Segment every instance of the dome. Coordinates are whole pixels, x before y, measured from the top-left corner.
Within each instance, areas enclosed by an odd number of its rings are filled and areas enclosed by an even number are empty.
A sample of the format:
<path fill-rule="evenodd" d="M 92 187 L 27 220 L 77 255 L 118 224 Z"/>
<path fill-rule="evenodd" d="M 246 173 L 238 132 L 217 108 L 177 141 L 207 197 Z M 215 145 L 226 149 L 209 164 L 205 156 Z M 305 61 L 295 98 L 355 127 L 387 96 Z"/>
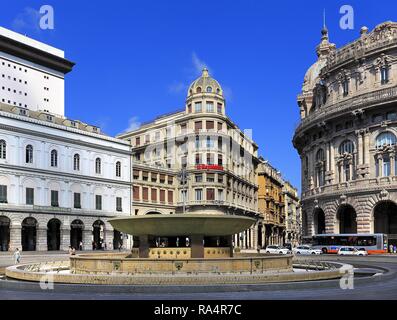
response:
<path fill-rule="evenodd" d="M 320 60 L 319 60 L 310 67 L 306 73 L 304 79 L 304 81 L 302 89 L 302 93 L 304 93 L 311 92 L 314 88 L 317 82 L 319 81 L 320 77 L 320 73 L 322 69 L 326 64 L 326 60 L 322 59 Z"/>
<path fill-rule="evenodd" d="M 194 94 L 209 93 L 217 94 L 219 95 L 223 95 L 223 91 L 219 83 L 214 79 L 210 76 L 207 68 L 202 69 L 202 75 L 191 84 L 188 90 L 188 96 L 190 96 Z"/>

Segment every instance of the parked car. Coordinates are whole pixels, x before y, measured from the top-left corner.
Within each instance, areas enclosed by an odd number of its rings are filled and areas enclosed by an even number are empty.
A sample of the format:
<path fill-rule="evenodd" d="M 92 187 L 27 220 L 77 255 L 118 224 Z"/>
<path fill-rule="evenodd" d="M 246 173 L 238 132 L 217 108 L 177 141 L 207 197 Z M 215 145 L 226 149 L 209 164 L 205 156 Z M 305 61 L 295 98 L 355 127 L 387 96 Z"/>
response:
<path fill-rule="evenodd" d="M 368 254 L 366 250 L 362 248 L 363 249 L 356 249 L 355 247 L 345 246 L 347 247 L 343 247 L 339 248 L 338 253 L 338 255 L 342 255 L 357 256 L 367 256 Z"/>
<path fill-rule="evenodd" d="M 297 247 L 293 249 L 293 253 L 296 254 L 308 255 L 309 254 L 314 254 L 318 255 L 322 254 L 322 250 L 320 249 L 315 249 L 309 246 L 305 245 L 300 245 L 302 246 L 297 246 Z"/>
<path fill-rule="evenodd" d="M 290 253 L 290 250 L 281 246 L 274 245 L 270 245 L 266 247 L 265 252 L 265 253 L 270 254 L 285 254 L 283 255 Z"/>

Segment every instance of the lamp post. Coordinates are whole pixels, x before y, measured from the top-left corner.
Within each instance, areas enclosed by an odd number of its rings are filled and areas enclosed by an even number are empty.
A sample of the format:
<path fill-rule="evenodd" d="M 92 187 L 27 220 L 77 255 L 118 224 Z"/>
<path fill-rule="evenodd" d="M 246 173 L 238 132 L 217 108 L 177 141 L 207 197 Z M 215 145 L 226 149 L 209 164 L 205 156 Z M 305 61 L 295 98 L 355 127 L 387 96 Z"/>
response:
<path fill-rule="evenodd" d="M 180 183 L 183 187 L 183 214 L 185 214 L 186 210 L 186 203 L 187 189 L 186 191 L 187 186 L 187 182 L 189 179 L 189 174 L 186 169 L 184 166 L 178 174 L 178 177 L 177 177 Z"/>

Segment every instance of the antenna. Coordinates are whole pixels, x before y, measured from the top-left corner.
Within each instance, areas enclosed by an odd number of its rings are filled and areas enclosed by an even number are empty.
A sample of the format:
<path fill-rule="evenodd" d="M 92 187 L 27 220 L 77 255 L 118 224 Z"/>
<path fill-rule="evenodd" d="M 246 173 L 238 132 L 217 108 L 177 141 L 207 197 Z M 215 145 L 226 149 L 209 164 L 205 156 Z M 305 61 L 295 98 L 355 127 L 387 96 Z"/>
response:
<path fill-rule="evenodd" d="M 326 29 L 326 11 L 324 7 L 323 12 L 323 28 Z"/>

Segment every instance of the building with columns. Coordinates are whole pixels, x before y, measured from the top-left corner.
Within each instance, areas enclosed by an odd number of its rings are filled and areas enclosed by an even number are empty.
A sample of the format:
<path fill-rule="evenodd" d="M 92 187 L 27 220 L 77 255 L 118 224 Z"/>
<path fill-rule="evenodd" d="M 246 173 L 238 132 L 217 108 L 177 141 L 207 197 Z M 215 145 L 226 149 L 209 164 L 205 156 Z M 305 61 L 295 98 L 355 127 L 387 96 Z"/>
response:
<path fill-rule="evenodd" d="M 293 248 L 301 243 L 302 232 L 301 225 L 302 218 L 301 215 L 301 208 L 300 201 L 297 189 L 288 181 L 284 181 L 283 186 L 284 201 L 285 219 L 285 224 L 286 234 L 285 243 L 289 243 Z"/>
<path fill-rule="evenodd" d="M 4 251 L 18 248 L 24 251 L 67 250 L 70 245 L 78 249 L 81 241 L 85 250 L 93 250 L 93 243 L 97 249 L 118 247 L 123 236 L 107 222 L 108 218 L 120 215 L 131 215 L 131 149 L 127 142 L 104 135 L 97 127 L 75 120 L 68 119 L 64 115 L 63 75 L 71 70 L 73 64 L 62 57 L 64 52 L 4 29 L 0 29 L 0 250 Z"/>
<path fill-rule="evenodd" d="M 133 131 L 125 133 L 117 137 L 130 143 L 133 151 L 133 210 L 135 215 L 157 214 L 192 213 L 258 216 L 256 169 L 258 164 L 257 153 L 258 147 L 251 137 L 251 132 L 243 131 L 226 115 L 226 103 L 221 85 L 209 75 L 208 70 L 204 69 L 201 76 L 192 83 L 188 90 L 184 108 L 179 111 L 161 116 L 145 124 Z M 233 238 L 235 246 L 242 248 L 257 248 L 257 225 Z"/>
<path fill-rule="evenodd" d="M 389 243 L 397 243 L 397 165 L 395 160 L 397 128 L 397 23 L 385 22 L 375 27 L 370 33 L 366 27 L 361 28 L 361 33 L 356 40 L 338 49 L 329 41 L 328 30 L 323 28 L 321 42 L 317 48 L 318 60 L 307 71 L 301 93 L 298 97 L 301 119 L 294 136 L 293 143 L 301 158 L 302 168 L 302 210 L 303 228 L 305 235 L 325 233 L 380 233 L 389 234 Z"/>

